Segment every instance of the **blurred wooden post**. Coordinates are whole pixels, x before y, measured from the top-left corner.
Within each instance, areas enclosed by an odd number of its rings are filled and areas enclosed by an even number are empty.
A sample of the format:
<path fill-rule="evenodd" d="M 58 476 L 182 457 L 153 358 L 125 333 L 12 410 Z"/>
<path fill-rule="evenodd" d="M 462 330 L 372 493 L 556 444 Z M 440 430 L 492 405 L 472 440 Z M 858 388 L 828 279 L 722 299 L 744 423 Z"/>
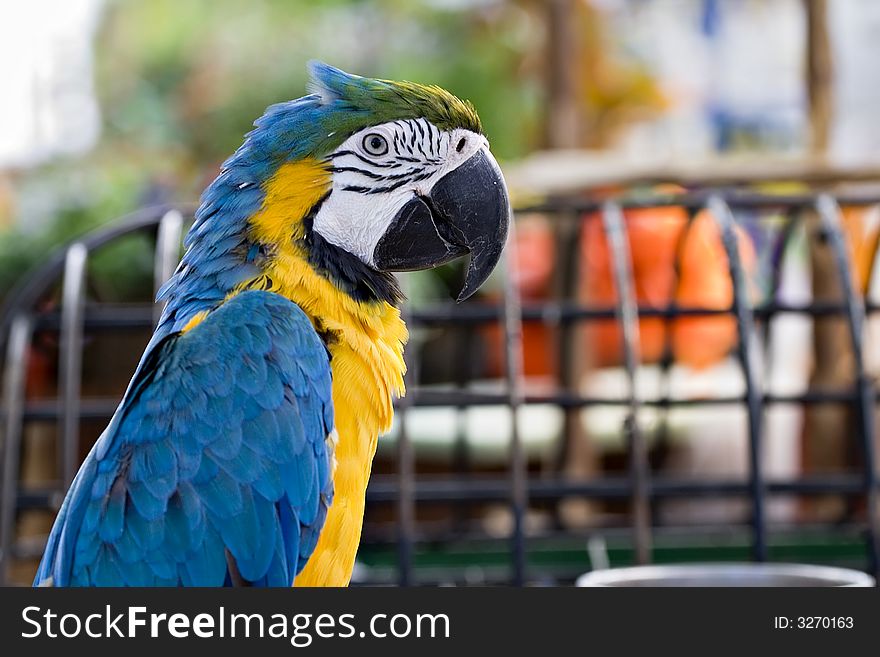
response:
<path fill-rule="evenodd" d="M 566 148 L 575 148 L 578 144 L 579 126 L 579 114 L 577 96 L 579 70 L 577 66 L 577 24 L 575 13 L 576 0 L 547 0 L 544 7 L 546 19 L 546 85 L 545 142 L 549 149 Z"/>
<path fill-rule="evenodd" d="M 809 106 L 810 149 L 813 155 L 823 157 L 828 151 L 833 111 L 833 69 L 826 0 L 804 0 L 807 27 L 806 56 L 807 87 Z M 839 472 L 848 466 L 855 419 L 850 405 L 834 404 L 818 404 L 807 408 L 805 426 L 804 467 L 807 472 Z M 810 383 L 812 390 L 829 391 L 849 388 L 853 384 L 855 369 L 845 318 L 838 316 L 815 317 L 813 343 L 814 367 Z M 835 271 L 834 259 L 814 211 L 809 210 L 807 215 L 813 299 L 818 303 L 843 303 L 843 290 Z M 845 509 L 839 496 L 823 496 L 815 499 L 806 507 L 825 520 L 837 518 Z"/>
<path fill-rule="evenodd" d="M 806 49 L 807 67 L 807 85 L 809 104 L 810 134 L 810 146 L 813 153 L 823 154 L 827 152 L 833 115 L 833 61 L 829 33 L 827 0 L 804 0 L 805 4 L 807 31 Z"/>
<path fill-rule="evenodd" d="M 543 4 L 545 22 L 546 46 L 544 141 L 548 149 L 570 149 L 579 147 L 582 126 L 578 95 L 583 71 L 579 66 L 580 34 L 577 3 L 585 0 L 547 0 Z M 583 217 L 575 214 L 557 218 L 554 225 L 556 255 L 559 265 L 554 272 L 554 297 L 564 302 L 578 301 L 580 269 L 578 264 Z M 583 480 L 595 475 L 598 469 L 597 456 L 580 420 L 581 407 L 566 409 L 563 442 L 553 469 L 562 470 L 574 480 Z M 561 386 L 577 395 L 588 368 L 583 353 L 584 332 L 581 324 L 561 324 L 558 333 L 558 375 Z M 583 526 L 588 524 L 596 511 L 595 503 L 582 498 L 570 498 L 561 501 L 559 509 L 561 521 L 568 526 Z"/>

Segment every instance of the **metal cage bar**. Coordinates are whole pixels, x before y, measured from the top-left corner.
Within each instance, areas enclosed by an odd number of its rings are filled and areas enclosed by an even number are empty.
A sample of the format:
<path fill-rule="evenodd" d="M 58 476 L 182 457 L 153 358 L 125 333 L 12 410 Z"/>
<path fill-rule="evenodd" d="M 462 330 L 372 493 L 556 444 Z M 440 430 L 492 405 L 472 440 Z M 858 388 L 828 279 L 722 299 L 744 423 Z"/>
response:
<path fill-rule="evenodd" d="M 876 397 L 873 382 L 865 370 L 864 351 L 863 347 L 865 315 L 863 298 L 856 291 L 852 281 L 850 260 L 840 218 L 840 208 L 835 199 L 826 193 L 817 198 L 815 206 L 819 216 L 820 224 L 828 239 L 828 243 L 832 250 L 847 310 L 846 316 L 855 366 L 855 383 L 857 390 L 856 405 L 861 447 L 863 452 L 864 489 L 867 503 L 867 546 L 869 567 L 876 577 L 880 576 L 880 553 L 878 543 L 878 500 L 877 477 L 875 465 L 875 449 L 874 404 Z"/>
<path fill-rule="evenodd" d="M 516 586 L 523 586 L 527 580 L 527 569 L 525 516 L 528 506 L 528 480 L 527 465 L 520 433 L 520 409 L 524 402 L 522 348 L 523 344 L 520 293 L 516 283 L 517 269 L 516 249 L 506 248 L 504 259 L 506 273 L 504 287 L 504 324 L 507 397 L 511 415 L 511 429 L 509 473 L 509 500 L 513 521 L 511 554 L 512 568 L 512 583 Z M 508 245 L 515 241 L 515 223 L 511 220 Z"/>
<path fill-rule="evenodd" d="M 82 363 L 83 327 L 85 296 L 86 269 L 88 261 L 88 250 L 84 244 L 77 242 L 69 247 L 65 258 L 61 313 L 59 369 L 59 390 L 62 401 L 59 425 L 60 450 L 59 473 L 65 487 L 70 487 L 79 465 L 79 434 Z"/>
<path fill-rule="evenodd" d="M 633 272 L 628 239 L 623 214 L 619 205 L 609 201 L 603 206 L 602 216 L 612 260 L 613 275 L 616 291 L 616 307 L 618 320 L 621 326 L 624 364 L 629 391 L 627 397 L 627 413 L 624 425 L 624 432 L 630 452 L 630 472 L 632 480 L 632 504 L 633 526 L 636 560 L 640 565 L 651 562 L 651 519 L 649 482 L 650 470 L 646 446 L 638 424 L 639 406 L 637 384 L 637 372 L 640 361 L 640 339 L 638 309 L 632 285 Z"/>
<path fill-rule="evenodd" d="M 585 221 L 577 212 L 565 212 L 560 215 L 555 228 L 556 236 L 555 252 L 559 263 L 555 285 L 560 299 L 566 303 L 576 302 L 577 286 L 576 282 L 581 271 L 581 260 L 578 255 L 582 240 Z M 582 350 L 579 344 L 579 334 L 574 323 L 565 320 L 559 315 L 548 312 L 543 314 L 541 320 L 547 325 L 555 328 L 558 333 L 557 365 L 561 384 L 568 387 L 573 385 L 581 359 L 580 355 Z M 564 416 L 563 435 L 555 454 L 551 458 L 553 471 L 561 472 L 577 431 L 575 413 L 567 411 Z"/>
<path fill-rule="evenodd" d="M 179 261 L 184 222 L 183 216 L 178 209 L 174 208 L 167 211 L 160 220 L 157 230 L 154 266 L 154 295 L 161 287 L 172 275 Z M 158 322 L 165 304 L 156 304 L 154 311 L 154 324 Z"/>
<path fill-rule="evenodd" d="M 12 319 L 6 348 L 6 360 L 3 381 L 3 406 L 5 413 L 4 431 L 2 449 L 2 480 L 0 506 L 0 585 L 5 585 L 8 580 L 8 570 L 14 543 L 15 518 L 18 496 L 19 472 L 19 459 L 22 437 L 27 360 L 33 332 L 33 319 L 29 315 L 21 314 Z"/>
<path fill-rule="evenodd" d="M 720 228 L 722 242 L 728 261 L 728 267 L 733 288 L 733 302 L 739 339 L 737 354 L 745 381 L 745 400 L 748 419 L 749 465 L 749 486 L 752 499 L 752 524 L 754 532 L 753 555 L 756 561 L 765 561 L 767 557 L 766 492 L 763 473 L 762 438 L 763 395 L 758 379 L 752 345 L 754 330 L 754 321 L 749 301 L 745 273 L 739 250 L 739 242 L 735 227 L 735 219 L 729 205 L 718 195 L 709 198 L 707 206 Z"/>
<path fill-rule="evenodd" d="M 768 293 L 772 305 L 777 302 L 779 290 L 782 283 L 782 270 L 787 251 L 797 228 L 800 224 L 800 212 L 790 209 L 786 211 L 783 226 L 773 243 L 772 252 L 770 258 L 770 283 Z M 772 322 L 779 313 L 778 309 L 772 308 L 760 317 L 766 323 L 763 335 L 763 348 L 765 359 L 765 380 L 769 380 L 769 352 L 771 348 Z"/>
<path fill-rule="evenodd" d="M 397 410 L 398 435 L 397 442 L 397 530 L 398 582 L 400 586 L 410 586 L 414 583 L 413 572 L 413 556 L 416 537 L 415 492 L 416 478 L 414 449 L 410 439 L 408 421 L 409 409 L 411 405 L 409 397 L 405 395 L 398 401 Z M 404 376 L 404 384 L 407 388 L 414 381 L 418 380 L 415 362 L 407 355 L 408 351 L 404 349 L 404 362 L 406 366 L 406 372 Z M 404 321 L 409 320 L 410 309 L 408 305 L 401 310 Z M 404 292 L 408 292 L 407 279 L 403 279 Z"/>

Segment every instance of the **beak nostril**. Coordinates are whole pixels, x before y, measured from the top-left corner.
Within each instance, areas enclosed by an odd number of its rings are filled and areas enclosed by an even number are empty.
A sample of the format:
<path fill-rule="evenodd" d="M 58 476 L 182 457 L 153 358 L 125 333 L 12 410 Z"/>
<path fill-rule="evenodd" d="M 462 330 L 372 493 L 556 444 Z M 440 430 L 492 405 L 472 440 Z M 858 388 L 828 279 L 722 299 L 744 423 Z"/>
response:
<path fill-rule="evenodd" d="M 466 138 L 462 137 L 459 141 L 456 147 L 456 151 L 460 153 L 462 152 L 466 144 Z"/>

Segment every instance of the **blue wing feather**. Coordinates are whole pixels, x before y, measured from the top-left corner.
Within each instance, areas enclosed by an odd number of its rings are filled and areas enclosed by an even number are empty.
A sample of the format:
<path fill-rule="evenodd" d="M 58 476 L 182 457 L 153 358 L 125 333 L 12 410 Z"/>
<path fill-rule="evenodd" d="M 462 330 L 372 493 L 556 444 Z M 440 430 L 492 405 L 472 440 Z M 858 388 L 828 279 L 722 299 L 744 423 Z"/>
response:
<path fill-rule="evenodd" d="M 34 584 L 50 582 L 55 585 L 162 585 L 217 586 L 231 583 L 227 553 L 232 556 L 241 577 L 260 586 L 288 586 L 312 553 L 333 496 L 327 437 L 332 430 L 331 380 L 327 352 L 304 313 L 293 303 L 273 293 L 249 290 L 230 299 L 189 332 L 169 335 L 152 346 L 114 418 L 87 458 L 61 507 Z"/>

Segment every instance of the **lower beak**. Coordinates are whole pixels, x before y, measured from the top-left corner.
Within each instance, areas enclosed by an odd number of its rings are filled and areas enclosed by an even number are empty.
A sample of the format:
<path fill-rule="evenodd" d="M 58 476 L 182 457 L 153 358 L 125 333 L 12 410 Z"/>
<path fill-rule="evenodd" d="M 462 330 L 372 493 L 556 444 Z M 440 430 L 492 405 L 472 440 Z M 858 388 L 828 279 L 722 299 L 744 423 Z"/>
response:
<path fill-rule="evenodd" d="M 376 268 L 385 271 L 409 271 L 436 267 L 469 253 L 470 259 L 464 285 L 456 300 L 461 301 L 471 296 L 486 280 L 498 262 L 506 240 L 510 217 L 510 207 L 506 187 L 498 164 L 487 150 L 481 149 L 462 164 L 439 180 L 427 196 L 416 196 L 402 207 L 374 250 L 373 258 Z"/>

